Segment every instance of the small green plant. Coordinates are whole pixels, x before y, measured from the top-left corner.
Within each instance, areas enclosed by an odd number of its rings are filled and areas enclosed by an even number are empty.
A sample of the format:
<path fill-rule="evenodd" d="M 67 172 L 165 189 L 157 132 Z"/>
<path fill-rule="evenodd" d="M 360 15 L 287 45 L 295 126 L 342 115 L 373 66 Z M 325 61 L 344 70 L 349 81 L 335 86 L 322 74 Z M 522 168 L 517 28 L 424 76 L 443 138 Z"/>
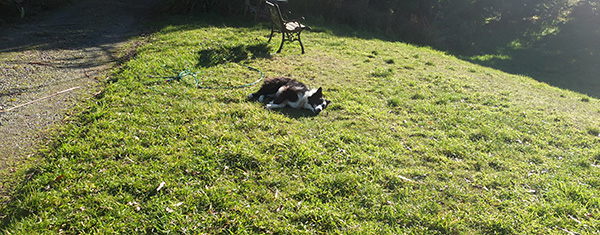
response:
<path fill-rule="evenodd" d="M 373 71 L 370 73 L 372 77 L 381 78 L 383 78 L 391 76 L 394 74 L 394 70 L 390 68 L 386 69 L 377 69 L 374 71 Z"/>
<path fill-rule="evenodd" d="M 425 95 L 417 93 L 418 94 L 415 94 L 412 96 L 411 97 L 412 100 L 420 100 L 425 99 Z"/>
<path fill-rule="evenodd" d="M 397 98 L 393 98 L 393 99 L 388 100 L 388 105 L 392 107 L 397 107 L 401 105 L 403 101 L 401 99 Z"/>
<path fill-rule="evenodd" d="M 587 133 L 593 136 L 600 136 L 600 128 L 596 127 L 590 127 L 588 128 L 587 129 Z"/>
<path fill-rule="evenodd" d="M 595 165 L 599 165 L 600 163 L 600 151 L 597 151 L 592 153 L 591 160 Z"/>

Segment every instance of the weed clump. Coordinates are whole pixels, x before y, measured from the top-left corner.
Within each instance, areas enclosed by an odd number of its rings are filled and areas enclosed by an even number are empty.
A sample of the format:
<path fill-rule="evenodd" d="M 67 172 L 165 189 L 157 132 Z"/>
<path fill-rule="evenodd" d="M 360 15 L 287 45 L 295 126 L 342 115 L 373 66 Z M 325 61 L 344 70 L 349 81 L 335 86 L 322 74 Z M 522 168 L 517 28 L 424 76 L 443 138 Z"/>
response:
<path fill-rule="evenodd" d="M 379 69 L 375 71 L 371 72 L 371 76 L 374 77 L 383 78 L 388 77 L 394 74 L 394 70 L 390 68 L 386 69 Z"/>
<path fill-rule="evenodd" d="M 416 93 L 418 94 L 415 94 L 412 96 L 411 97 L 412 100 L 422 100 L 426 98 L 423 94 Z"/>
<path fill-rule="evenodd" d="M 399 98 L 393 98 L 389 100 L 388 101 L 388 105 L 391 107 L 397 107 L 401 105 L 402 104 L 402 100 Z"/>
<path fill-rule="evenodd" d="M 599 136 L 600 138 L 600 129 L 596 127 L 590 127 L 587 129 L 587 133 L 593 136 Z"/>

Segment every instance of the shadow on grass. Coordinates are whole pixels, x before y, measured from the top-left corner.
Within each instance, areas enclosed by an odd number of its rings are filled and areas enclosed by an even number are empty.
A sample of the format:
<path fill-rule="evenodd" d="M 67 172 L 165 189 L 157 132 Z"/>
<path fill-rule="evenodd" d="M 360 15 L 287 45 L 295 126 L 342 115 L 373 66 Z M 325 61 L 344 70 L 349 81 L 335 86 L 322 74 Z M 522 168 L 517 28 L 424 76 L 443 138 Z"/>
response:
<path fill-rule="evenodd" d="M 503 56 L 484 56 L 464 58 L 468 61 L 501 70 L 509 73 L 526 75 L 538 81 L 561 88 L 571 90 L 600 98 L 600 81 L 597 77 L 600 72 L 600 43 L 600 28 L 598 24 L 600 20 L 600 11 L 594 10 L 589 1 L 583 1 L 572 9 L 570 16 L 570 20 L 560 25 L 556 33 L 530 39 L 513 35 L 513 39 L 518 37 L 517 44 L 526 44 L 513 49 L 501 49 Z"/>
<path fill-rule="evenodd" d="M 294 109 L 289 107 L 285 107 L 285 108 L 274 110 L 275 111 L 279 112 L 282 114 L 291 118 L 297 119 L 310 117 L 314 117 L 318 115 L 313 112 L 309 110 L 301 109 Z"/>
<path fill-rule="evenodd" d="M 229 63 L 238 63 L 249 59 L 266 58 L 271 58 L 271 47 L 267 42 L 267 35 L 259 35 L 261 30 L 268 26 L 265 22 L 249 21 L 247 17 L 235 16 L 225 18 L 217 15 L 207 14 L 208 15 L 184 16 L 173 16 L 159 22 L 159 24 L 154 27 L 161 28 L 160 33 L 166 33 L 181 31 L 188 31 L 211 27 L 223 28 L 227 27 L 232 28 L 239 28 L 243 31 L 252 32 L 252 38 L 248 38 L 240 43 L 234 43 L 230 42 L 207 48 L 198 52 L 198 60 L 196 66 L 206 68 Z M 264 40 L 256 40 L 259 38 L 264 38 Z"/>
<path fill-rule="evenodd" d="M 263 58 L 270 58 L 270 46 L 265 42 L 255 43 L 257 44 L 245 45 L 234 45 L 236 46 L 225 45 L 219 48 L 211 49 L 213 48 L 200 50 L 197 66 L 202 67 L 210 67 L 218 65 L 232 62 L 237 63 L 248 59 Z"/>
<path fill-rule="evenodd" d="M 277 109 L 269 110 L 273 112 L 278 112 L 288 117 L 296 119 L 312 117 L 319 115 L 309 110 L 303 109 L 295 109 L 288 106 L 286 107 Z M 246 101 L 251 102 L 256 102 L 260 103 L 264 107 L 267 103 L 271 101 L 267 99 L 265 102 L 261 102 L 255 99 L 249 99 Z"/>
<path fill-rule="evenodd" d="M 526 75 L 538 81 L 561 88 L 571 90 L 600 98 L 600 81 L 597 77 L 600 72 L 600 44 L 596 43 L 600 40 L 600 30 L 592 30 L 599 28 L 597 24 L 600 20 L 600 13 L 590 13 L 585 9 L 576 8 L 577 11 L 585 11 L 581 13 L 575 12 L 589 17 L 578 17 L 562 26 L 559 32 L 553 35 L 548 35 L 529 43 L 521 48 L 513 49 L 504 49 L 500 56 L 489 55 L 469 57 L 459 56 L 468 61 L 514 74 Z"/>
<path fill-rule="evenodd" d="M 596 65 L 600 64 L 600 57 L 582 54 L 578 55 L 567 55 L 563 53 L 555 52 L 543 51 L 532 49 L 522 49 L 520 50 L 514 50 L 502 55 L 491 55 L 468 57 L 462 57 L 464 60 L 484 66 L 494 68 L 508 73 L 528 76 L 540 82 L 546 83 L 553 86 L 582 93 L 596 97 L 600 97 L 600 80 L 597 79 L 597 75 L 600 74 L 600 68 Z"/>

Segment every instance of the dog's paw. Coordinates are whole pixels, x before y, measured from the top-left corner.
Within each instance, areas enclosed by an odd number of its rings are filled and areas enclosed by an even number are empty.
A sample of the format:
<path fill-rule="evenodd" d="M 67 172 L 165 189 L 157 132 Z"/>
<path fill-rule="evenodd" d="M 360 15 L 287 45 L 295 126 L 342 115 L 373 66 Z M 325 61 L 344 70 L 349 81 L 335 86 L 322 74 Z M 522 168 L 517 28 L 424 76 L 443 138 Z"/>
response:
<path fill-rule="evenodd" d="M 266 96 L 262 95 L 258 98 L 259 102 L 263 102 L 265 97 Z"/>
<path fill-rule="evenodd" d="M 274 104 L 268 103 L 270 104 L 266 104 L 265 108 L 268 109 L 272 109 L 276 108 Z"/>

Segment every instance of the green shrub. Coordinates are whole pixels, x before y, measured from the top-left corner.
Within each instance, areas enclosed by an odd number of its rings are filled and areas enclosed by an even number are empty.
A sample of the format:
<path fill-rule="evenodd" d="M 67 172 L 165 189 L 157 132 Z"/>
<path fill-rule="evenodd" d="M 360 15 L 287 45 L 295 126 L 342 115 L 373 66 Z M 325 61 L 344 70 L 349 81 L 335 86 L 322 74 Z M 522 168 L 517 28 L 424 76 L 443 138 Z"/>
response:
<path fill-rule="evenodd" d="M 72 0 L 0 0 L 0 22 L 9 22 L 17 20 L 43 11 L 52 9 L 72 2 Z"/>
<path fill-rule="evenodd" d="M 244 2 L 243 0 L 221 1 L 223 0 L 165 0 L 159 8 L 159 11 L 166 13 L 173 14 L 188 13 L 195 12 L 210 13 L 214 13 L 224 15 L 230 15 L 238 13 L 242 11 Z"/>

